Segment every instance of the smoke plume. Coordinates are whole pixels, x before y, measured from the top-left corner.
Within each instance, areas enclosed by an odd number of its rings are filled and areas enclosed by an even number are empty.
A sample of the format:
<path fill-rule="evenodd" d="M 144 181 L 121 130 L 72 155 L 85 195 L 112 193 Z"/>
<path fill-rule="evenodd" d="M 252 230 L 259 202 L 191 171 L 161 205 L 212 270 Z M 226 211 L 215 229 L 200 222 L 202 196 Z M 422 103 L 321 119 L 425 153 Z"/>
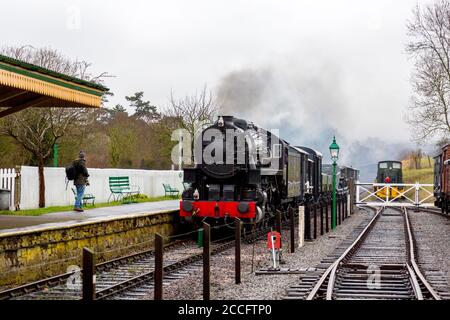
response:
<path fill-rule="evenodd" d="M 281 138 L 292 144 L 313 147 L 324 154 L 324 163 L 329 162 L 328 148 L 334 134 L 341 147 L 340 163 L 361 169 L 361 181 L 371 181 L 375 178 L 376 164 L 379 160 L 397 159 L 404 150 L 411 147 L 408 145 L 391 143 L 374 135 L 361 139 L 352 132 L 355 124 L 364 113 L 354 114 L 349 107 L 352 95 L 358 92 L 349 91 L 345 72 L 338 64 L 332 63 L 313 64 L 305 61 L 300 69 L 298 63 L 294 67 L 288 64 L 282 65 L 271 65 L 255 68 L 248 68 L 231 72 L 222 78 L 217 89 L 217 99 L 223 115 L 231 115 L 246 119 L 266 129 L 280 129 Z"/>

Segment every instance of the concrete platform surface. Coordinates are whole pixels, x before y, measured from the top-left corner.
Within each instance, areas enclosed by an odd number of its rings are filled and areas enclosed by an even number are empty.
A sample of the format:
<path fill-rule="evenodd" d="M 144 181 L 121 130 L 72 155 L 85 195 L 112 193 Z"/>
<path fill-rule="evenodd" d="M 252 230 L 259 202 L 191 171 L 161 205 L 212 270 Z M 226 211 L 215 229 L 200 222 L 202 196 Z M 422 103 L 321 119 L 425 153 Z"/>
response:
<path fill-rule="evenodd" d="M 155 213 L 163 211 L 175 210 L 179 209 L 179 200 L 167 200 L 165 201 L 151 202 L 131 204 L 126 204 L 118 206 L 91 209 L 81 212 L 70 211 L 49 213 L 38 216 L 26 216 L 4 215 L 0 215 L 0 236 L 3 234 L 16 232 L 36 230 L 44 228 L 71 225 L 82 222 L 108 220 L 112 218 L 125 217 L 128 215 L 135 215 L 141 213 Z"/>

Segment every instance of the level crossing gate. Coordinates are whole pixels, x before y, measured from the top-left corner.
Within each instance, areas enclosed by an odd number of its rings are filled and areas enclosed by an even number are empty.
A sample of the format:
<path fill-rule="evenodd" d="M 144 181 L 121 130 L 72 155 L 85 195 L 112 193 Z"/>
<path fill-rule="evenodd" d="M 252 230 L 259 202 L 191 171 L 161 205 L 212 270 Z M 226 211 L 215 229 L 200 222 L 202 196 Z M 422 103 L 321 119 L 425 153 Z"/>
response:
<path fill-rule="evenodd" d="M 402 183 L 362 183 L 358 182 L 356 185 L 356 191 L 355 204 L 361 206 L 361 205 L 378 207 L 382 206 L 399 207 L 433 207 L 434 203 L 433 184 L 424 184 L 416 183 L 412 184 Z"/>

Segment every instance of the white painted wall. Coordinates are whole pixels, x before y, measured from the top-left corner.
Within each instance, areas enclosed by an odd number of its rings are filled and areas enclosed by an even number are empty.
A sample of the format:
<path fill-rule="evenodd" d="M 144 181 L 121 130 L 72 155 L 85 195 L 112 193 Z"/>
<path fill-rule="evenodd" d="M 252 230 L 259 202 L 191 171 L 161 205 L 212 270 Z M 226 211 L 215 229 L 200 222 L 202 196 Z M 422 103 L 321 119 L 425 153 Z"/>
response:
<path fill-rule="evenodd" d="M 163 182 L 179 189 L 181 194 L 183 190 L 183 171 L 159 170 L 119 169 L 98 169 L 88 168 L 90 185 L 86 189 L 86 193 L 92 193 L 96 198 L 97 203 L 107 202 L 110 194 L 108 177 L 113 176 L 129 176 L 130 180 L 130 184 L 139 186 L 141 193 L 151 197 L 164 196 Z M 74 204 L 74 196 L 71 188 L 74 188 L 73 181 L 69 183 L 66 191 L 65 168 L 60 168 L 46 167 L 44 171 L 46 186 L 46 206 L 61 206 Z M 37 167 L 21 166 L 21 184 L 20 209 L 31 209 L 38 208 L 38 171 Z"/>

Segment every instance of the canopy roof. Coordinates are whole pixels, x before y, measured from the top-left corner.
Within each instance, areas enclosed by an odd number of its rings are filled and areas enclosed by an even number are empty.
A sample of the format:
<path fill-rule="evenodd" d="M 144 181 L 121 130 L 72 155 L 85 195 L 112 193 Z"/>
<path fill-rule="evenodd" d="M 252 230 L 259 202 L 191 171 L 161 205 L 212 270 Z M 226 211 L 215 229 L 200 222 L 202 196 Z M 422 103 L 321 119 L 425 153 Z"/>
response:
<path fill-rule="evenodd" d="M 7 108 L 0 111 L 0 118 L 18 111 L 31 107 L 64 107 L 100 107 L 102 95 L 109 89 L 104 86 L 72 77 L 11 58 L 0 55 L 0 108 Z"/>

